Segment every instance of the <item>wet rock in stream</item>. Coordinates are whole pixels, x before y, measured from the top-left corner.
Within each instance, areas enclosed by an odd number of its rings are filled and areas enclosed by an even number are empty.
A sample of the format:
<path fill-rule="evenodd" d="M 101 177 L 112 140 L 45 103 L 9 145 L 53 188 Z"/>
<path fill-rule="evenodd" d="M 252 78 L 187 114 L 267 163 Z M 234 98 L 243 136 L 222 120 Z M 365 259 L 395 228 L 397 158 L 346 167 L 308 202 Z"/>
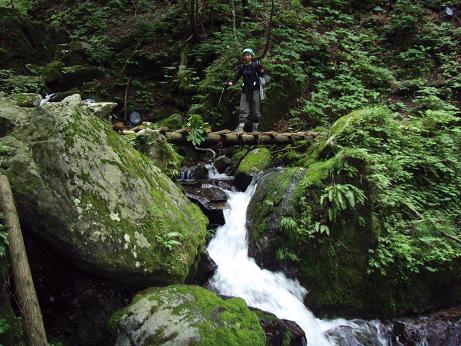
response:
<path fill-rule="evenodd" d="M 224 220 L 223 209 L 225 208 L 227 200 L 227 196 L 225 192 L 220 188 L 212 185 L 206 185 L 202 186 L 185 186 L 185 193 L 188 198 L 199 206 L 208 218 L 211 225 L 224 225 Z"/>
<path fill-rule="evenodd" d="M 349 321 L 347 325 L 343 325 L 330 330 L 327 333 L 328 338 L 339 346 L 378 346 L 382 345 L 399 346 L 415 346 L 419 345 L 442 346 L 457 346 L 461 345 L 461 308 L 457 307 L 438 312 L 430 315 L 413 318 L 399 318 L 383 322 L 376 320 L 369 321 L 361 320 L 355 320 Z"/>
<path fill-rule="evenodd" d="M 187 284 L 193 284 L 197 285 L 204 286 L 214 274 L 217 268 L 217 266 L 213 259 L 209 255 L 206 249 L 201 255 L 195 270 L 191 270 L 188 277 L 185 282 Z"/>
<path fill-rule="evenodd" d="M 261 310 L 256 308 L 250 307 L 250 310 L 254 311 L 258 316 L 260 324 L 264 331 L 266 338 L 266 345 L 271 346 L 285 345 L 296 346 L 301 346 L 306 345 L 306 338 L 304 332 L 296 322 L 279 318 L 275 315 L 269 312 Z"/>

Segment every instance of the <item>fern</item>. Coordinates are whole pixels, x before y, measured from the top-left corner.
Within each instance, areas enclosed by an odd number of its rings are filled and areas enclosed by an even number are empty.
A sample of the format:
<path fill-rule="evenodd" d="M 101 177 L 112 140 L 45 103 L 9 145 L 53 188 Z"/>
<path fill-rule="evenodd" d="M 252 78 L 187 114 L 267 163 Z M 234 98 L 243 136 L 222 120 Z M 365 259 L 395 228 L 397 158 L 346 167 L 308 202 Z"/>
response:
<path fill-rule="evenodd" d="M 327 210 L 328 219 L 333 223 L 336 219 L 337 215 L 342 211 L 349 209 L 354 209 L 356 206 L 364 204 L 366 198 L 364 192 L 360 189 L 350 184 L 333 184 L 325 188 L 323 193 L 320 197 L 320 205 Z"/>

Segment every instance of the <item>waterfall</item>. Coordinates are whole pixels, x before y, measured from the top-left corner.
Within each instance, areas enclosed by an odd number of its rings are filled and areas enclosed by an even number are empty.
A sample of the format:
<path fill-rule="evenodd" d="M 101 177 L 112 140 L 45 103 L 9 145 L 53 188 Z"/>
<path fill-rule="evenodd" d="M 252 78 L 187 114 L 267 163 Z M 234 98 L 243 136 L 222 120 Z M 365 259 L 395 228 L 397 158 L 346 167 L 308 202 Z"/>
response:
<path fill-rule="evenodd" d="M 303 300 L 308 291 L 297 281 L 287 278 L 284 274 L 262 269 L 255 263 L 254 259 L 248 257 L 248 248 L 246 222 L 246 213 L 248 205 L 256 189 L 256 184 L 252 183 L 245 192 L 235 192 L 227 191 L 229 197 L 228 208 L 224 212 L 225 224 L 218 228 L 216 235 L 211 241 L 208 247 L 209 254 L 219 267 L 209 283 L 210 286 L 221 294 L 243 298 L 249 306 L 254 307 L 273 313 L 280 318 L 295 321 L 305 332 L 308 345 L 322 346 L 331 344 L 325 336 L 324 332 L 339 325 L 344 324 L 344 320 L 325 321 L 316 318 L 304 305 Z"/>

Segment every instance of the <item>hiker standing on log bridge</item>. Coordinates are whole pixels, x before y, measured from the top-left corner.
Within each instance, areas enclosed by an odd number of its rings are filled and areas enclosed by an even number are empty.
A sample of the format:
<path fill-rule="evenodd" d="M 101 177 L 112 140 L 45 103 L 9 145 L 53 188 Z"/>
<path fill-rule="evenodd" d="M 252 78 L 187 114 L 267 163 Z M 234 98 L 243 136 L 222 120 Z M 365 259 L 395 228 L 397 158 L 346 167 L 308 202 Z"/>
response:
<path fill-rule="evenodd" d="M 268 76 L 264 70 L 263 65 L 258 61 L 254 61 L 255 54 L 252 49 L 246 48 L 242 53 L 242 59 L 244 63 L 240 66 L 233 81 L 226 82 L 225 84 L 229 86 L 236 84 L 239 79 L 243 76 L 242 93 L 241 91 L 239 122 L 235 132 L 240 133 L 244 132 L 245 124 L 250 114 L 253 123 L 252 130 L 253 132 L 258 131 L 259 124 L 259 120 L 261 116 L 260 110 L 261 102 L 264 97 L 264 94 L 262 88 L 268 78 Z"/>

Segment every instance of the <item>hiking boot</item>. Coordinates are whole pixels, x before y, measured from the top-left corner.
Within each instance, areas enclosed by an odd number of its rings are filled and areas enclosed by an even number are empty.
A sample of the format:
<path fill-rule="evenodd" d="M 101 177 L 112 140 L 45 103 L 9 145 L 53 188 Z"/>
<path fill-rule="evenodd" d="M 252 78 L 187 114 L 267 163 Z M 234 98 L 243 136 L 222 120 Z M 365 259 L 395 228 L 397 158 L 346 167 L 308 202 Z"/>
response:
<path fill-rule="evenodd" d="M 259 124 L 260 123 L 253 123 L 252 130 L 252 132 L 258 132 Z"/>
<path fill-rule="evenodd" d="M 244 131 L 244 129 L 245 123 L 239 123 L 239 125 L 237 127 L 234 131 L 234 132 L 239 133 L 243 133 Z"/>

